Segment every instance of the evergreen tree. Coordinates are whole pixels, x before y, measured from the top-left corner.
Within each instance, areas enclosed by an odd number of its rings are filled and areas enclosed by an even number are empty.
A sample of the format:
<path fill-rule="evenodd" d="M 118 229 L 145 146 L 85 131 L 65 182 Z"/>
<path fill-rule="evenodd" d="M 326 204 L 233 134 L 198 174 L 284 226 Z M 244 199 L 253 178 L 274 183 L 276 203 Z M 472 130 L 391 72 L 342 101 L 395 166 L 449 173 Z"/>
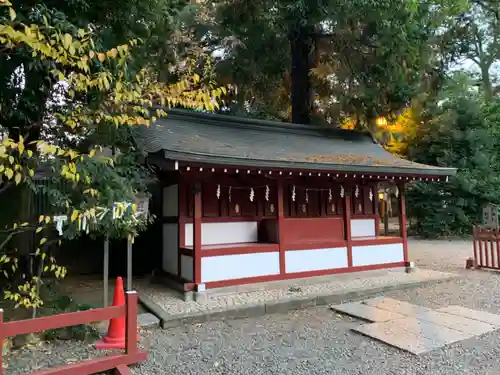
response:
<path fill-rule="evenodd" d="M 480 217 L 482 206 L 488 202 L 500 203 L 499 182 L 495 161 L 495 140 L 488 125 L 479 101 L 470 96 L 461 95 L 457 97 L 449 97 L 437 106 L 431 120 L 423 124 L 409 144 L 408 157 L 415 161 L 438 166 L 457 167 L 457 175 L 448 182 L 432 183 L 417 183 L 410 186 L 408 193 L 408 215 L 415 221 L 411 229 L 417 234 L 429 237 L 439 236 L 462 235 L 470 233 L 472 225 L 477 224 Z"/>

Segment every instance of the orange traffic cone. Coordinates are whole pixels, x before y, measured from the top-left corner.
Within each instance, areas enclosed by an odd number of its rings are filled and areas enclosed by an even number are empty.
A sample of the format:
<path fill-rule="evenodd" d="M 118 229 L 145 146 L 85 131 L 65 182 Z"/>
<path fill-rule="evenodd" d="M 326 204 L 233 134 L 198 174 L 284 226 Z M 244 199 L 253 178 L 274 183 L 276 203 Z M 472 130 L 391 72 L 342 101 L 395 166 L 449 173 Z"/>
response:
<path fill-rule="evenodd" d="M 125 315 L 118 318 L 114 318 L 110 320 L 110 322 L 107 335 L 103 339 L 103 340 L 96 344 L 96 349 L 121 349 L 125 348 L 126 323 L 126 319 Z M 123 281 L 121 277 L 117 277 L 115 284 L 115 287 L 113 299 L 113 306 L 124 305 L 125 303 L 125 297 L 123 285 Z"/>

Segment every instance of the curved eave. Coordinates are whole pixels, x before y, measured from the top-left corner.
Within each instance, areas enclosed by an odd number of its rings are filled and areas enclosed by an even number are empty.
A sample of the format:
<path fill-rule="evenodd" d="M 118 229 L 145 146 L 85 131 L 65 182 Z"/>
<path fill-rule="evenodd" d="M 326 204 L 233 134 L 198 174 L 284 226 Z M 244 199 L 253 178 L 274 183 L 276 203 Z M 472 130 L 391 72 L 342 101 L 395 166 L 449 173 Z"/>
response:
<path fill-rule="evenodd" d="M 186 163 L 202 164 L 207 165 L 214 165 L 233 166 L 251 168 L 261 168 L 308 171 L 316 171 L 353 173 L 363 173 L 376 175 L 374 178 L 380 175 L 392 175 L 412 177 L 422 176 L 431 177 L 450 177 L 456 175 L 456 169 L 452 168 L 445 168 L 431 167 L 427 168 L 391 166 L 380 166 L 349 164 L 317 163 L 311 163 L 287 161 L 272 161 L 244 158 L 227 157 L 198 153 L 183 152 L 163 150 L 163 155 L 165 159 Z"/>

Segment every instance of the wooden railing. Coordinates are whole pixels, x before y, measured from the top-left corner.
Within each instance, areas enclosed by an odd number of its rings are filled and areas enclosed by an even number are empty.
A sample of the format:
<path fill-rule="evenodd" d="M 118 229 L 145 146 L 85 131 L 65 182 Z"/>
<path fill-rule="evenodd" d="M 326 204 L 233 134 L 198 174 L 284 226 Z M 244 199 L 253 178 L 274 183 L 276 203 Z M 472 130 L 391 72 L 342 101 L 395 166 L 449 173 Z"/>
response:
<path fill-rule="evenodd" d="M 473 230 L 474 265 L 477 268 L 500 269 L 500 233 L 498 228 L 494 229 L 489 229 L 474 225 Z"/>
<path fill-rule="evenodd" d="M 78 312 L 59 314 L 52 316 L 17 321 L 3 322 L 3 310 L 0 310 L 0 343 L 8 337 L 77 325 L 118 318 L 126 315 L 126 339 L 124 352 L 120 353 L 83 361 L 79 363 L 63 365 L 59 367 L 50 368 L 31 373 L 28 375 L 87 375 L 107 371 L 114 369 L 116 374 L 132 374 L 127 366 L 139 362 L 145 361 L 147 357 L 146 353 L 137 349 L 137 324 L 138 300 L 136 291 L 126 292 L 126 305 L 115 306 Z M 3 375 L 3 357 L 0 351 L 0 375 Z"/>

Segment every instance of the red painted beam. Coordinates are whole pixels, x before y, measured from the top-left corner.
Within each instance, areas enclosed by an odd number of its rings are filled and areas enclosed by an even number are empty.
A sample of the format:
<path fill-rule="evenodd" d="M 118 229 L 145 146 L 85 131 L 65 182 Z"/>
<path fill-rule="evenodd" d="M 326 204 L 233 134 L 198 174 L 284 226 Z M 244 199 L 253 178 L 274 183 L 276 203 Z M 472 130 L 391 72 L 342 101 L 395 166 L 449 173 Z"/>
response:
<path fill-rule="evenodd" d="M 93 309 L 84 311 L 60 314 L 57 315 L 17 321 L 13 321 L 6 323 L 2 323 L 0 328 L 4 337 L 10 337 L 18 335 L 25 334 L 76 325 L 85 324 L 98 321 L 109 320 L 113 318 L 117 318 L 125 315 L 126 308 L 124 304 L 120 306 L 113 306 L 105 308 Z"/>
<path fill-rule="evenodd" d="M 126 354 L 117 354 L 73 364 L 69 364 L 58 367 L 41 370 L 27 375 L 86 375 L 104 372 L 115 369 L 119 366 L 126 366 L 145 361 L 147 358 L 147 353 L 139 351 L 132 355 Z"/>

